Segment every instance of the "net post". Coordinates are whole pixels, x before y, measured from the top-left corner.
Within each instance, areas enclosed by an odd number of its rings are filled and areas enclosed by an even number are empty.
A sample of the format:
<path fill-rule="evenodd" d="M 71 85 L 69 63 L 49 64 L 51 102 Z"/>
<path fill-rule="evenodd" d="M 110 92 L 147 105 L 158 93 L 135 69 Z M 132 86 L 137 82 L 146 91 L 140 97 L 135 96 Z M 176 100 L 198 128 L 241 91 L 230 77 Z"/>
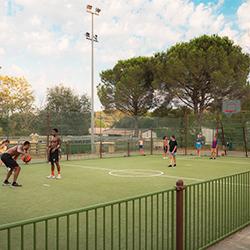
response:
<path fill-rule="evenodd" d="M 183 250 L 184 248 L 184 221 L 183 217 L 184 209 L 184 195 L 183 195 L 185 187 L 184 184 L 183 180 L 178 180 L 176 183 L 176 250 Z"/>
<path fill-rule="evenodd" d="M 130 142 L 128 140 L 127 145 L 127 155 L 129 158 L 130 154 Z"/>

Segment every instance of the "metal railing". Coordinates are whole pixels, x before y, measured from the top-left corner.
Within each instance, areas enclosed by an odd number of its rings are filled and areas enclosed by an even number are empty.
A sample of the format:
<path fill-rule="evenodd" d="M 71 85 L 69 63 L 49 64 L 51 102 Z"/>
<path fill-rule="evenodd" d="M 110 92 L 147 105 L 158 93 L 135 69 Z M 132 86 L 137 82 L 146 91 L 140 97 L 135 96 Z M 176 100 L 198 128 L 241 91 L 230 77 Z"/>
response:
<path fill-rule="evenodd" d="M 250 171 L 246 172 L 185 186 L 182 181 L 178 181 L 175 189 L 152 193 L 132 198 L 121 200 L 48 216 L 0 226 L 0 250 L 53 249 L 83 249 L 90 250 L 105 249 L 109 250 L 124 249 L 150 249 L 189 250 L 204 249 L 249 224 L 250 224 Z"/>
<path fill-rule="evenodd" d="M 185 249 L 205 249 L 212 244 L 228 236 L 234 232 L 242 228 L 250 223 L 250 171 L 246 172 L 220 178 L 200 183 L 189 185 L 185 188 L 185 199 L 184 203 L 185 221 L 185 237 Z"/>
<path fill-rule="evenodd" d="M 101 249 L 113 250 L 120 249 L 175 249 L 175 233 L 172 229 L 175 225 L 175 196 L 174 189 L 161 192 L 154 193 L 127 199 L 71 211 L 11 224 L 0 226 L 0 250 L 11 249 L 47 249 L 84 249 L 88 250 Z"/>

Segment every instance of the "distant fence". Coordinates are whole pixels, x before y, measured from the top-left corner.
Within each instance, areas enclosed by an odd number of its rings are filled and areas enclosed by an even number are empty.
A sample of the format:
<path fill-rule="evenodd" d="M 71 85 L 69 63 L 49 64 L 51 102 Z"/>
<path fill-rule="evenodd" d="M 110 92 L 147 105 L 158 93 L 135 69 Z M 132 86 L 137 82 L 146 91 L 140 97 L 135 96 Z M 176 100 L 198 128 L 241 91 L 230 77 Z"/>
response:
<path fill-rule="evenodd" d="M 95 137 L 95 152 L 91 154 L 91 146 L 89 137 L 80 137 L 79 140 L 65 137 L 63 137 L 63 142 L 61 148 L 61 155 L 63 159 L 69 160 L 77 158 L 102 158 L 116 156 L 124 156 L 139 155 L 139 149 L 138 142 L 139 138 L 133 137 L 112 137 L 106 136 L 108 137 Z M 163 154 L 163 142 L 162 138 L 156 137 L 149 137 L 144 139 L 144 150 L 147 155 L 159 154 Z M 239 156 L 243 157 L 248 156 L 248 151 L 249 149 L 242 139 L 241 147 L 237 146 L 237 147 L 230 145 L 226 148 L 219 143 L 218 155 L 224 155 L 224 150 L 227 149 L 227 155 L 232 156 Z M 47 158 L 47 145 L 44 140 L 37 142 L 31 142 L 31 147 L 30 152 L 33 159 L 46 160 Z M 190 143 L 186 143 L 182 141 L 177 138 L 178 144 L 178 154 L 189 155 L 196 155 L 195 142 L 196 141 L 192 141 L 193 145 Z M 201 155 L 210 155 L 210 145 L 203 145 L 201 152 Z M 23 141 L 18 139 L 13 140 L 9 139 L 11 140 L 11 145 L 15 145 L 19 141 Z"/>
<path fill-rule="evenodd" d="M 245 226 L 250 224 L 250 171 L 190 185 L 186 186 L 179 180 L 175 189 L 158 192 L 132 198 L 121 200 L 48 216 L 0 226 L 0 250 L 37 249 L 81 249 L 90 250 L 105 249 L 109 250 L 124 249 L 131 249 L 135 250 L 148 249 L 191 250 L 204 249 Z"/>

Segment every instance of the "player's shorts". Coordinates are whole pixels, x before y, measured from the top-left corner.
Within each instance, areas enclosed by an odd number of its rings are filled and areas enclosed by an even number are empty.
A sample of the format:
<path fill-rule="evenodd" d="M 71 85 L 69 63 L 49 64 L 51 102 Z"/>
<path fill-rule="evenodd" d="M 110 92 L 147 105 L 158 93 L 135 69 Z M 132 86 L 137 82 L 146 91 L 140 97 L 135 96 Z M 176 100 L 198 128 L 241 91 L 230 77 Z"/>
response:
<path fill-rule="evenodd" d="M 143 149 L 143 145 L 139 145 L 139 149 Z"/>
<path fill-rule="evenodd" d="M 202 148 L 202 144 L 200 143 L 196 143 L 196 149 L 201 149 Z"/>
<path fill-rule="evenodd" d="M 6 167 L 12 169 L 12 170 L 19 166 L 17 163 L 10 154 L 6 153 L 4 153 L 3 155 L 2 153 L 1 159 L 3 163 L 4 163 Z"/>
<path fill-rule="evenodd" d="M 55 162 L 59 162 L 59 150 L 57 149 L 53 152 L 52 153 L 52 148 L 50 151 L 49 158 L 49 162 L 54 163 Z"/>
<path fill-rule="evenodd" d="M 168 152 L 168 148 L 169 147 L 165 146 L 163 148 L 164 153 L 167 153 Z"/>
<path fill-rule="evenodd" d="M 177 152 L 173 152 L 173 154 L 170 150 L 169 154 L 172 156 L 176 156 Z"/>

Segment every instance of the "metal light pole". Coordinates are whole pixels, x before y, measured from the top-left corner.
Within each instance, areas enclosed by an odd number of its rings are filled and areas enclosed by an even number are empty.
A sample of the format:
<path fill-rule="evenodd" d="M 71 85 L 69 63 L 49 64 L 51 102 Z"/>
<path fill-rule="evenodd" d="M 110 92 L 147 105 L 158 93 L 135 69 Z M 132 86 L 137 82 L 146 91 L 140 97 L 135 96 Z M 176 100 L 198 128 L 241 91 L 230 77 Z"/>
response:
<path fill-rule="evenodd" d="M 90 13 L 91 15 L 91 34 L 88 32 L 85 34 L 87 39 L 91 41 L 91 153 L 93 153 L 95 152 L 94 143 L 94 42 L 98 42 L 97 35 L 94 35 L 94 15 L 99 15 L 101 9 L 97 8 L 96 7 L 94 11 L 93 8 L 93 6 L 89 5 L 87 5 L 86 9 L 87 13 Z"/>

